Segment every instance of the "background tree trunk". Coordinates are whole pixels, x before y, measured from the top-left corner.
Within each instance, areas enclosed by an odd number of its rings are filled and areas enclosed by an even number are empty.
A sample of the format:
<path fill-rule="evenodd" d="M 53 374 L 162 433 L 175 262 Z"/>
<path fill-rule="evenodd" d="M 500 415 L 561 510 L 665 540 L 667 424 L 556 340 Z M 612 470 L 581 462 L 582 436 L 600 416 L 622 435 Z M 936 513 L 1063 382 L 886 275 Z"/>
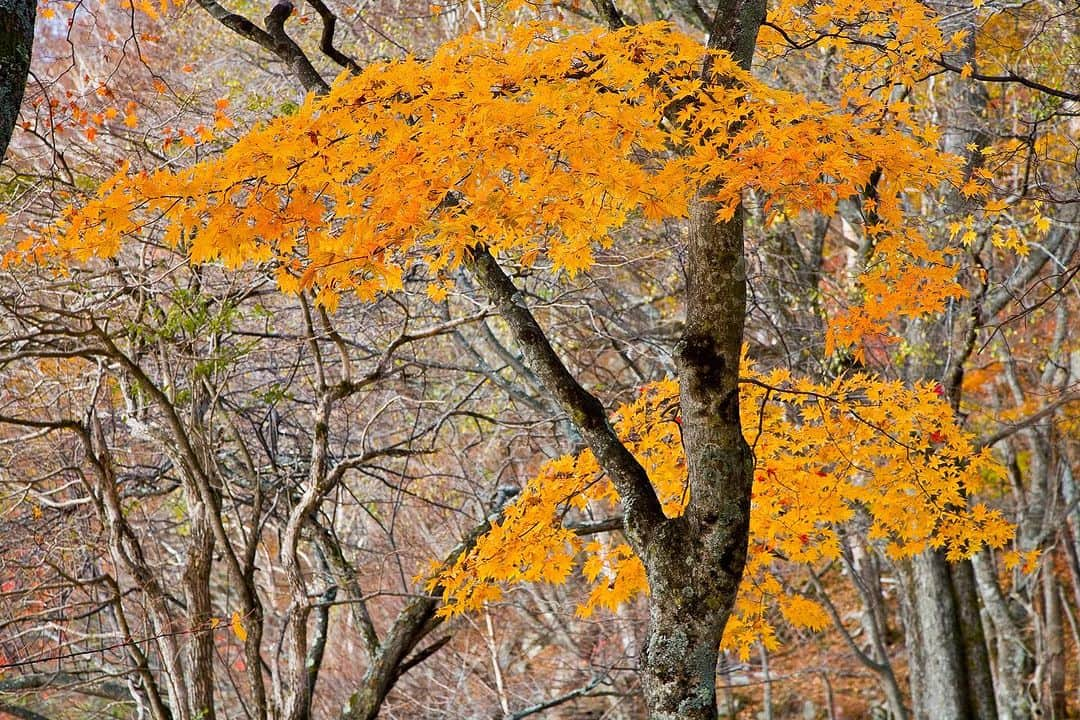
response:
<path fill-rule="evenodd" d="M 30 66 L 36 11 L 36 0 L 0 0 L 0 162 L 6 153 L 19 112 Z"/>

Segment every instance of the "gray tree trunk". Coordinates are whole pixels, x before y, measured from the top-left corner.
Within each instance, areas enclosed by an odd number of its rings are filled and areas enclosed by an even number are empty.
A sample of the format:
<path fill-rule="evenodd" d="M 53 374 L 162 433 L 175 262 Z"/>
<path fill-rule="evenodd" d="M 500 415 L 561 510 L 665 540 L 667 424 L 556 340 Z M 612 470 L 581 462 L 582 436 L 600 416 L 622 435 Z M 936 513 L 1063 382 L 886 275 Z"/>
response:
<path fill-rule="evenodd" d="M 640 662 L 643 689 L 653 720 L 712 720 L 717 717 L 715 689 L 719 641 L 733 606 L 746 559 L 753 466 L 752 454 L 742 434 L 739 407 L 738 376 L 746 308 L 746 266 L 743 217 L 741 209 L 730 222 L 717 221 L 718 206 L 707 199 L 715 188 L 706 185 L 691 206 L 687 253 L 686 325 L 676 351 L 683 421 L 683 443 L 688 462 L 690 502 L 683 517 L 663 523 L 640 548 L 651 590 L 649 634 Z M 729 51 L 746 70 L 751 66 L 758 30 L 766 12 L 762 0 L 730 0 L 719 5 L 710 30 L 709 47 Z M 707 66 L 702 73 L 706 83 L 714 81 Z"/>
<path fill-rule="evenodd" d="M 1053 553 L 1050 553 L 1050 561 L 1046 563 L 1042 578 L 1045 645 L 1042 649 L 1041 663 L 1044 686 L 1042 693 L 1043 716 L 1049 720 L 1064 720 L 1067 716 L 1066 673 L 1066 650 L 1064 642 L 1063 612 L 1059 592 L 1059 587 L 1054 570 Z"/>
<path fill-rule="evenodd" d="M 982 720 L 994 720 L 997 716 L 994 685 L 989 651 L 980 612 L 977 587 L 971 561 L 966 560 L 950 566 L 950 573 L 956 602 L 957 618 L 960 630 L 967 692 L 973 717 Z"/>
<path fill-rule="evenodd" d="M 973 717 L 966 687 L 962 636 L 948 564 L 937 552 L 928 552 L 914 558 L 912 564 L 912 577 L 914 592 L 915 621 L 918 625 L 918 653 L 921 681 L 917 687 L 913 682 L 912 693 L 916 698 L 915 707 L 917 720 L 957 719 Z"/>
<path fill-rule="evenodd" d="M 19 113 L 30 65 L 36 10 L 36 0 L 0 0 L 0 161 L 2 161 L 8 147 Z"/>
<path fill-rule="evenodd" d="M 939 551 L 928 551 L 913 560 L 910 592 L 914 598 L 912 620 L 919 626 L 915 636 L 919 646 L 911 650 L 925 665 L 912 674 L 911 690 L 917 718 L 971 718 L 975 720 L 995 720 L 997 716 L 993 679 L 974 573 L 970 560 L 950 565 Z M 959 404 L 964 368 L 973 350 L 981 299 L 977 293 L 972 298 L 958 303 L 944 317 L 912 323 L 907 336 L 920 351 L 906 369 L 909 380 L 936 380 L 941 384 L 955 411 Z M 969 144 L 985 145 L 986 139 L 981 126 L 987 99 L 985 88 L 974 82 L 956 79 L 950 86 L 943 144 L 945 150 L 969 158 L 970 173 L 982 158 L 969 150 Z M 954 61 L 975 63 L 974 31 L 971 27 L 967 43 L 955 53 Z M 952 208 L 959 211 L 966 201 L 955 191 L 945 199 Z"/>

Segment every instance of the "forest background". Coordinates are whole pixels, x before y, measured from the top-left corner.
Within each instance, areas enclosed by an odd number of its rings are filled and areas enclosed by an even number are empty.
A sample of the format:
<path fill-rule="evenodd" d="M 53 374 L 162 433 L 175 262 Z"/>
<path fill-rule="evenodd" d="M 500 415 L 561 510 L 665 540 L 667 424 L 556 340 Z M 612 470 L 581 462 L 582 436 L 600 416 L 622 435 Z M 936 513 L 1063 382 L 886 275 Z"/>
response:
<path fill-rule="evenodd" d="M 252 5 L 47 2 L 37 4 L 31 70 L 0 175 L 5 259 L 0 292 L 0 713 L 19 718 L 406 717 L 491 718 L 781 717 L 1064 718 L 1080 714 L 1077 448 L 1080 366 L 1075 327 L 1080 222 L 1077 5 L 1059 2 L 885 3 L 658 3 Z M 719 651 L 705 682 L 659 650 L 682 602 L 703 625 L 687 637 Z M 696 364 L 686 339 L 723 336 L 722 360 Z M 733 454 L 714 466 L 700 448 L 720 436 Z M 715 539 L 736 551 L 714 570 Z M 693 383 L 694 373 L 719 368 L 716 383 Z M 701 310 L 710 287 L 726 293 Z M 685 704 L 707 685 L 707 704 Z"/>

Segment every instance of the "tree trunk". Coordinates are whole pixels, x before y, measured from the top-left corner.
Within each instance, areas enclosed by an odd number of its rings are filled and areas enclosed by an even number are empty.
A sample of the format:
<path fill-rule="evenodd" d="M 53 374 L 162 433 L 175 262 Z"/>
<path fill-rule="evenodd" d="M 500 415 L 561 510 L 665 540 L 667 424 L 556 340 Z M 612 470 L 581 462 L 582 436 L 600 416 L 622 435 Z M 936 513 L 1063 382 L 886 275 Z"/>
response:
<path fill-rule="evenodd" d="M 711 720 L 717 717 L 716 670 L 719 643 L 734 603 L 746 560 L 754 459 L 741 431 L 738 379 L 746 308 L 746 266 L 742 209 L 728 222 L 718 220 L 719 207 L 708 198 L 718 188 L 706 184 L 691 205 L 686 264 L 686 325 L 676 351 L 690 498 L 684 517 L 661 523 L 638 550 L 644 562 L 651 592 L 649 634 L 639 662 L 643 689 L 653 720 Z M 751 66 L 758 29 L 765 16 L 762 0 L 731 0 L 719 4 L 710 31 L 709 48 L 727 50 L 747 70 Z M 705 84 L 715 82 L 707 65 L 702 71 Z"/>
<path fill-rule="evenodd" d="M 645 558 L 651 593 L 649 633 L 640 660 L 643 691 L 653 720 L 711 720 L 717 716 L 716 697 L 716 670 L 720 640 L 735 597 L 746 553 L 746 530 L 718 534 L 689 546 L 685 542 L 689 523 L 681 519 L 665 525 L 658 531 Z"/>
<path fill-rule="evenodd" d="M 1045 638 L 1040 661 L 1043 667 L 1042 674 L 1044 685 L 1042 692 L 1043 717 L 1049 720 L 1062 720 L 1066 719 L 1066 681 L 1064 631 L 1059 587 L 1054 570 L 1054 553 L 1049 553 L 1044 567 L 1042 580 Z"/>
<path fill-rule="evenodd" d="M 985 551 L 973 557 L 972 564 L 979 591 L 995 631 L 997 655 L 997 680 L 995 687 L 999 720 L 1019 720 L 1032 717 L 1033 712 L 1026 689 L 1026 680 L 1031 670 L 1031 654 L 997 582 L 996 571 L 993 561 Z"/>
<path fill-rule="evenodd" d="M 996 720 L 997 712 L 991 662 L 981 617 L 976 584 L 971 560 L 964 560 L 949 566 L 953 586 L 960 632 L 961 648 L 963 655 L 967 694 L 970 701 L 972 717 L 981 720 Z"/>
<path fill-rule="evenodd" d="M 0 161 L 2 161 L 8 147 L 19 112 L 30 66 L 36 11 L 36 0 L 0 0 Z"/>
<path fill-rule="evenodd" d="M 641 660 L 642 686 L 655 720 L 716 718 L 715 679 L 718 645 L 734 602 L 746 559 L 753 463 L 750 450 L 742 435 L 739 409 L 738 378 L 746 300 L 746 263 L 743 253 L 743 223 L 741 210 L 730 222 L 718 222 L 716 204 L 706 199 L 714 188 L 703 187 L 691 210 L 687 256 L 686 327 L 676 350 L 683 421 L 683 442 L 688 461 L 690 501 L 684 517 L 666 522 L 647 540 L 642 553 L 651 591 L 649 636 Z"/>
<path fill-rule="evenodd" d="M 948 567 L 945 560 L 936 552 L 929 551 L 914 558 L 912 564 L 913 571 L 915 620 L 918 624 L 919 656 L 921 663 L 921 687 L 912 687 L 913 695 L 917 693 L 916 717 L 920 720 L 956 719 L 972 717 L 965 681 L 965 668 L 962 653 L 962 635 Z"/>
<path fill-rule="evenodd" d="M 214 537 L 206 516 L 207 509 L 202 501 L 193 497 L 187 498 L 190 521 L 190 544 L 187 550 L 187 560 L 183 575 L 183 584 L 187 618 L 191 632 L 191 638 L 186 649 L 186 663 L 191 676 L 188 688 L 188 702 L 195 717 L 201 720 L 215 720 L 216 714 L 214 700 L 214 636 L 211 622 L 214 615 L 211 593 L 211 576 L 213 565 Z"/>

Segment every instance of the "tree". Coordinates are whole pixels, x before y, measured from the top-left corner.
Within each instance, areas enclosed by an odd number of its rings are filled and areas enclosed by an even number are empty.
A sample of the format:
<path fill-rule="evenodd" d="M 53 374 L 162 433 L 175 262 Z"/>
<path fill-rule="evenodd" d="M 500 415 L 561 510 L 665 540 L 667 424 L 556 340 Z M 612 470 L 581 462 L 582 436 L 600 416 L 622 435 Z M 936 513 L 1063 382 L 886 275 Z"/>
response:
<path fill-rule="evenodd" d="M 34 258 L 70 262 L 115 255 L 125 238 L 160 222 L 167 243 L 187 247 L 194 262 L 274 261 L 280 288 L 292 293 L 314 290 L 321 306 L 332 310 L 347 289 L 369 298 L 402 287 L 402 272 L 418 261 L 439 273 L 429 292 L 435 299 L 445 293 L 446 271 L 464 266 L 489 295 L 531 368 L 571 420 L 620 498 L 629 546 L 643 564 L 650 592 L 651 633 L 641 657 L 642 687 L 655 717 L 714 717 L 716 652 L 735 602 L 746 559 L 754 458 L 744 437 L 739 388 L 745 293 L 742 194 L 749 189 L 767 195 L 776 212 L 825 211 L 872 185 L 874 252 L 892 265 L 864 278 L 868 299 L 830 334 L 832 344 L 848 344 L 900 314 L 918 318 L 957 292 L 950 275 L 921 264 L 945 258 L 904 223 L 899 188 L 959 184 L 958 164 L 929 145 L 930 129 L 907 133 L 907 120 L 883 115 L 873 95 L 852 112 L 838 112 L 766 86 L 747 73 L 759 9 L 731 8 L 719 15 L 710 49 L 659 25 L 558 39 L 548 27 L 528 26 L 495 43 L 466 38 L 445 48 L 426 64 L 410 60 L 370 66 L 290 116 L 253 131 L 222 155 L 192 169 L 117 176 L 59 226 L 23 248 Z M 570 373 L 494 255 L 500 252 L 528 268 L 540 257 L 571 276 L 590 266 L 593 247 L 640 209 L 646 219 L 688 214 L 686 325 L 676 350 L 679 372 L 679 446 L 685 453 L 687 502 L 666 514 L 657 483 L 610 424 L 603 406 Z M 962 488 L 976 485 L 981 465 L 963 457 L 964 439 L 955 439 L 945 416 L 935 416 L 936 430 L 917 425 L 898 438 L 866 416 L 884 391 L 907 413 L 891 420 L 903 427 L 920 401 L 870 381 L 820 390 L 777 376 L 757 382 L 769 393 L 831 397 L 842 409 L 824 422 L 850 417 L 903 450 L 904 463 L 948 470 L 924 489 L 923 519 L 912 527 L 892 516 L 901 502 L 884 491 L 876 519 L 904 553 L 929 541 L 963 555 L 987 539 L 998 546 L 1005 538 L 1003 524 L 979 505 L 964 512 Z M 919 38 L 924 58 L 953 42 L 938 35 Z M 906 58 L 888 71 L 902 78 L 919 71 L 919 59 Z M 372 710 L 358 701 L 347 706 L 346 716 L 367 717 Z M 333 486 L 315 482 L 305 502 L 315 502 Z M 955 460 L 938 453 L 939 445 L 961 452 Z M 564 127 L 573 118 L 582 126 L 572 135 Z M 899 295 L 903 285 L 919 289 L 918 295 Z M 921 262 L 898 260 L 901 248 Z M 817 475 L 831 464 L 817 455 Z"/>
<path fill-rule="evenodd" d="M 522 29 L 503 42 L 463 41 L 440 52 L 430 63 L 375 64 L 291 116 L 252 133 L 224 156 L 192 170 L 117 178 L 42 245 L 23 245 L 38 258 L 76 265 L 95 255 L 109 256 L 134 236 L 160 239 L 201 261 L 236 266 L 247 260 L 267 260 L 281 287 L 332 309 L 350 289 L 369 299 L 395 287 L 425 285 L 432 300 L 443 301 L 464 268 L 489 293 L 537 379 L 547 385 L 592 451 L 546 466 L 486 538 L 430 584 L 461 606 L 482 604 L 493 580 L 564 579 L 580 546 L 559 521 L 582 508 L 603 507 L 618 491 L 630 545 L 601 541 L 584 547 L 586 574 L 598 582 L 584 608 L 616 605 L 649 582 L 653 625 L 643 664 L 646 691 L 657 714 L 714 713 L 712 666 L 725 623 L 733 647 L 770 636 L 772 621 L 747 609 L 773 597 L 795 625 L 820 626 L 824 610 L 779 584 L 767 566 L 779 557 L 807 561 L 836 558 L 845 507 L 866 505 L 873 525 L 904 557 L 930 541 L 961 555 L 1007 535 L 1002 523 L 965 499 L 992 465 L 957 432 L 939 395 L 954 396 L 954 382 L 912 360 L 913 392 L 856 375 L 815 385 L 789 375 L 740 370 L 747 224 L 781 234 L 803 211 L 842 216 L 857 228 L 862 286 L 847 297 L 847 311 L 815 326 L 827 348 L 849 348 L 848 364 L 877 367 L 881 344 L 899 325 L 916 347 L 940 332 L 922 320 L 961 297 L 952 275 L 958 237 L 918 232 L 898 203 L 919 188 L 927 198 L 951 195 L 957 205 L 979 191 L 978 172 L 963 178 L 957 163 L 936 152 L 934 130 L 915 123 L 907 100 L 881 97 L 881 85 L 913 86 L 963 39 L 939 36 L 925 11 L 913 6 L 851 17 L 852 8 L 818 8 L 810 21 L 794 7 L 777 10 L 781 39 L 764 42 L 766 48 L 841 39 L 854 44 L 835 102 L 853 109 L 844 114 L 774 90 L 747 74 L 759 10 L 730 8 L 696 24 L 713 28 L 712 45 L 737 51 L 735 60 L 703 52 L 694 41 L 651 26 L 611 36 L 567 39 L 546 26 Z M 681 390 L 648 384 L 637 402 L 626 402 L 613 429 L 603 406 L 559 352 L 520 285 L 550 268 L 572 280 L 623 225 L 688 213 L 686 326 L 678 355 Z M 295 715 L 308 704 L 299 667 L 306 662 L 304 620 L 308 609 L 301 560 L 289 549 L 284 555 L 294 571 L 294 606 L 287 613 L 292 678 L 279 685 Z M 284 37 L 286 14 L 275 7 L 265 33 L 210 4 L 212 14 L 279 55 L 307 87 L 323 89 Z M 845 502 L 797 520 L 791 511 L 801 495 L 833 483 Z M 371 715 L 408 657 L 387 664 L 380 693 L 358 692 L 349 714 Z M 258 655 L 260 617 L 244 606 L 235 634 Z M 313 475 L 296 517 L 321 504 L 329 487 Z M 914 684 L 921 712 L 956 713 L 938 697 Z M 549 535 L 532 535 L 533 556 L 506 540 L 537 522 Z M 755 528 L 740 608 L 736 594 L 748 525 Z M 749 456 L 740 428 L 753 435 L 758 490 L 751 505 Z M 160 404 L 189 406 L 197 425 L 203 404 L 177 395 Z M 852 444 L 813 438 L 815 426 L 852 437 Z M 821 247 L 806 267 L 815 291 L 821 277 Z M 901 458 L 847 468 L 836 457 Z M 199 514 L 211 528 L 215 521 L 213 485 Z M 628 22 L 620 11 L 600 3 L 598 13 L 613 25 Z M 916 479 L 890 498 L 887 484 L 906 473 Z M 890 704 L 898 717 L 907 712 L 893 677 Z M 173 688 L 168 705 L 182 711 L 184 688 Z M 938 686 L 958 690 L 962 684 L 935 673 Z M 987 240 L 1002 249 L 1016 246 L 1008 235 Z M 879 414 L 882 396 L 897 406 L 896 414 Z M 424 628 L 437 603 L 424 597 Z M 296 547 L 308 540 L 289 519 Z M 490 549 L 513 550 L 508 564 Z M 957 369 L 964 359 L 950 357 L 943 367 Z M 205 688 L 191 713 L 207 704 Z M 935 483 L 918 485 L 933 470 Z"/>

